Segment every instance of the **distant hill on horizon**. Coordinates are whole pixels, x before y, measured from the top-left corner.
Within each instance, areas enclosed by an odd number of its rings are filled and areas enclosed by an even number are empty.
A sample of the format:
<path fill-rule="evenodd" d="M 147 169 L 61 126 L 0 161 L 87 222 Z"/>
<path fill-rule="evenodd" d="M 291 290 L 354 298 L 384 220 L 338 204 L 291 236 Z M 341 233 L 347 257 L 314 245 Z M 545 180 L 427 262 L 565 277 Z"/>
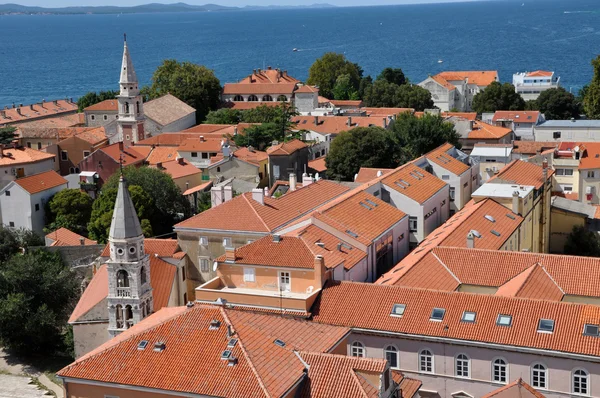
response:
<path fill-rule="evenodd" d="M 178 12 L 205 12 L 235 10 L 257 10 L 280 9 L 309 8 L 331 8 L 336 6 L 330 4 L 318 3 L 309 5 L 287 6 L 269 5 L 271 6 L 256 6 L 234 7 L 223 6 L 215 4 L 195 5 L 191 5 L 180 2 L 178 3 L 168 4 L 152 3 L 143 5 L 123 7 L 115 6 L 77 6 L 57 8 L 50 8 L 30 6 L 25 6 L 17 4 L 0 4 L 0 15 L 13 14 L 43 15 L 62 14 L 88 14 L 151 13 Z"/>

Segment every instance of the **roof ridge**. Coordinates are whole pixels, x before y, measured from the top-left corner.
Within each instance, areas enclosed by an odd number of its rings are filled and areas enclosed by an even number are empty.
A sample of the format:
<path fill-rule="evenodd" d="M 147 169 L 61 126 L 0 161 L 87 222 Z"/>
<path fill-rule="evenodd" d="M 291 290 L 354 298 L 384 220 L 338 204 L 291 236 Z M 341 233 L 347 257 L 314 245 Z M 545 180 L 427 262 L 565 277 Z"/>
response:
<path fill-rule="evenodd" d="M 369 398 L 363 387 L 354 368 L 352 368 L 351 371 L 351 378 L 357 383 L 359 391 L 361 392 L 361 396 L 364 398 Z"/>
<path fill-rule="evenodd" d="M 459 284 L 463 284 L 462 283 L 458 277 L 453 273 L 439 257 L 434 253 L 433 254 L 433 250 L 430 250 L 431 253 L 434 257 L 449 273 Z"/>
<path fill-rule="evenodd" d="M 246 194 L 242 194 L 241 196 L 245 199 L 246 203 L 247 203 L 254 213 L 258 218 L 262 224 L 266 229 L 269 233 L 273 230 L 272 229 L 268 227 L 268 226 L 258 212 L 250 202 Z"/>
<path fill-rule="evenodd" d="M 538 265 L 545 273 L 555 285 L 560 290 L 563 295 L 566 295 L 566 293 L 562 288 L 556 281 L 552 276 L 546 269 L 545 266 L 538 262 L 535 264 Z"/>
<path fill-rule="evenodd" d="M 254 365 L 252 361 L 251 357 L 249 353 L 246 349 L 243 340 L 242 336 L 240 336 L 238 331 L 234 329 L 236 334 L 238 334 L 238 344 L 242 352 L 247 359 L 248 365 L 256 377 L 261 388 L 265 393 L 266 396 L 270 398 L 271 396 L 258 371 Z M 235 327 L 233 323 L 227 314 L 223 307 L 219 307 L 220 312 L 224 319 L 227 324 Z"/>

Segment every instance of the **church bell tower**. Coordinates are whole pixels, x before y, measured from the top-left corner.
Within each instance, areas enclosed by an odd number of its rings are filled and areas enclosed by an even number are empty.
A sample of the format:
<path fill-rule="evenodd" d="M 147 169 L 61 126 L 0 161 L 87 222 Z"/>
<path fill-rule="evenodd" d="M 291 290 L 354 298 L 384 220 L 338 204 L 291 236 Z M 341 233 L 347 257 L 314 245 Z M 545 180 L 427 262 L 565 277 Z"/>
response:
<path fill-rule="evenodd" d="M 153 312 L 153 300 L 150 276 L 150 263 L 149 258 L 144 249 L 144 238 L 137 214 L 127 188 L 126 179 L 121 175 L 109 235 L 110 258 L 107 265 L 109 283 L 108 302 L 109 324 L 108 331 L 110 336 L 113 337 L 142 320 Z"/>
<path fill-rule="evenodd" d="M 117 128 L 119 140 L 127 147 L 145 138 L 144 125 L 143 101 L 139 91 L 138 81 L 129 52 L 125 34 L 124 39 L 124 50 L 119 84 L 120 88 L 120 93 L 117 97 L 118 101 L 118 111 Z"/>

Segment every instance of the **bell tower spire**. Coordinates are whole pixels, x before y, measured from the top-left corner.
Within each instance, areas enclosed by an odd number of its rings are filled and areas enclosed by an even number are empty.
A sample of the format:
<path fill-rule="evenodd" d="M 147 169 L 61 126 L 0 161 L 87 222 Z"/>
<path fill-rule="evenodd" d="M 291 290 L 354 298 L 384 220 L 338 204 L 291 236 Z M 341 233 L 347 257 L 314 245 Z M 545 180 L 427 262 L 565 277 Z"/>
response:
<path fill-rule="evenodd" d="M 107 264 L 109 283 L 108 301 L 109 323 L 108 330 L 111 338 L 137 323 L 153 312 L 153 300 L 150 276 L 150 264 L 149 257 L 144 250 L 144 238 L 138 217 L 127 187 L 126 179 L 121 175 L 109 234 L 110 259 Z"/>
<path fill-rule="evenodd" d="M 127 37 L 124 33 L 124 46 L 122 64 L 119 83 L 121 93 L 117 96 L 119 109 L 117 122 L 118 128 L 118 141 L 123 142 L 125 147 L 127 147 L 145 138 L 143 104 L 142 96 L 140 95 L 139 84 L 127 44 Z"/>

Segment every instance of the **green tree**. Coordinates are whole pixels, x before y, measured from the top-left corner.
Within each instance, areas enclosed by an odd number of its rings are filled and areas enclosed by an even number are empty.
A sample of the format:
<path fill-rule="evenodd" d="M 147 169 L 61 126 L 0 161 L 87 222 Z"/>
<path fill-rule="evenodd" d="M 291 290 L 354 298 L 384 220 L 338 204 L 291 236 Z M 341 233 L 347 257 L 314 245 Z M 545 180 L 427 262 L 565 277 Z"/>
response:
<path fill-rule="evenodd" d="M 367 86 L 364 91 L 363 98 L 364 104 L 369 107 L 396 107 L 397 103 L 397 93 L 399 86 L 393 83 L 390 83 L 385 80 L 377 80 L 372 84 Z"/>
<path fill-rule="evenodd" d="M 217 109 L 220 104 L 220 99 L 221 87 L 219 79 L 215 76 L 213 71 L 203 66 L 187 62 L 180 62 L 172 60 L 164 60 L 162 65 L 157 68 L 152 77 L 152 86 L 143 92 L 151 99 L 156 98 L 169 93 L 196 109 L 196 118 L 198 123 L 202 122 L 206 117 L 209 111 Z"/>
<path fill-rule="evenodd" d="M 570 255 L 593 257 L 600 257 L 600 240 L 596 232 L 590 231 L 583 226 L 575 226 L 572 231 L 568 236 L 564 248 L 564 253 Z"/>
<path fill-rule="evenodd" d="M 0 262 L 0 345 L 21 354 L 51 354 L 61 348 L 67 319 L 71 311 L 78 292 L 78 281 L 71 269 L 63 263 L 59 254 L 38 250 L 26 254 L 11 257 L 8 261 Z"/>
<path fill-rule="evenodd" d="M 479 114 L 486 112 L 494 112 L 498 110 L 525 110 L 525 102 L 521 95 L 515 92 L 515 87 L 509 83 L 502 84 L 498 82 L 493 82 L 483 90 L 474 96 L 472 104 L 472 109 Z"/>
<path fill-rule="evenodd" d="M 546 119 L 553 120 L 567 120 L 573 118 L 579 118 L 580 107 L 574 95 L 570 93 L 563 88 L 559 87 L 543 91 L 539 96 L 536 101 L 539 107 L 539 111 L 543 113 Z"/>
<path fill-rule="evenodd" d="M 57 193 L 47 202 L 46 209 L 46 227 L 49 232 L 63 227 L 79 234 L 85 234 L 87 230 L 87 225 L 91 216 L 93 201 L 90 196 L 78 189 L 66 189 Z"/>
<path fill-rule="evenodd" d="M 395 68 L 387 67 L 378 75 L 376 80 L 384 80 L 390 83 L 393 83 L 400 86 L 405 84 L 408 82 L 401 68 Z"/>
<path fill-rule="evenodd" d="M 129 185 L 138 185 L 152 200 L 153 208 L 146 218 L 150 221 L 154 235 L 161 235 L 172 232 L 172 227 L 178 220 L 191 216 L 191 207 L 189 201 L 184 198 L 179 188 L 173 181 L 170 175 L 159 169 L 147 167 L 126 167 L 123 171 Z M 102 189 L 117 188 L 119 180 L 119 173 L 115 173 L 104 185 Z"/>
<path fill-rule="evenodd" d="M 16 129 L 15 127 L 11 126 L 6 126 L 8 127 L 4 127 L 0 128 L 0 146 L 6 145 L 11 143 L 13 140 L 17 138 Z"/>
<path fill-rule="evenodd" d="M 389 131 L 379 127 L 358 127 L 341 133 L 332 141 L 330 151 L 326 159 L 326 163 L 328 170 L 328 177 L 343 180 L 351 180 L 361 167 L 390 168 L 397 166 L 393 159 L 392 149 Z"/>
<path fill-rule="evenodd" d="M 83 112 L 83 109 L 100 102 L 110 99 L 115 99 L 119 92 L 110 90 L 108 91 L 100 91 L 99 93 L 93 92 L 89 92 L 84 95 L 78 99 L 77 103 L 79 112 Z"/>
<path fill-rule="evenodd" d="M 217 110 L 212 110 L 207 114 L 206 119 L 203 123 L 210 124 L 238 124 L 242 119 L 242 111 L 234 109 L 228 108 L 222 108 Z"/>
<path fill-rule="evenodd" d="M 43 239 L 31 230 L 7 228 L 0 224 L 0 264 L 8 260 L 12 256 L 18 253 L 23 249 L 36 246 L 44 246 L 45 243 Z"/>
<path fill-rule="evenodd" d="M 591 83 L 585 88 L 584 93 L 585 96 L 583 102 L 583 106 L 586 114 L 589 119 L 600 119 L 600 54 L 592 62 L 594 73 Z"/>
<path fill-rule="evenodd" d="M 376 80 L 373 84 L 366 89 L 363 99 L 366 105 L 372 107 L 389 107 L 412 108 L 417 111 L 421 111 L 432 108 L 434 105 L 430 92 L 420 86 L 405 84 L 400 86 L 394 83 L 391 83 L 386 80 Z"/>
<path fill-rule="evenodd" d="M 359 84 L 358 93 L 360 99 L 364 99 L 365 93 L 368 89 L 369 90 L 373 83 L 373 80 L 371 76 L 365 76 L 367 77 L 362 77 Z"/>
<path fill-rule="evenodd" d="M 362 75 L 362 69 L 358 65 L 347 60 L 343 54 L 330 52 L 325 54 L 311 65 L 307 82 L 310 85 L 315 85 L 319 87 L 319 94 L 327 98 L 333 98 L 333 89 L 339 76 L 346 74 L 349 75 L 351 85 L 357 92 Z"/>
<path fill-rule="evenodd" d="M 394 143 L 394 161 L 399 164 L 402 164 L 412 160 L 434 149 L 447 142 L 453 144 L 458 148 L 462 147 L 459 142 L 460 135 L 455 131 L 452 123 L 444 121 L 442 117 L 438 115 L 425 114 L 421 117 L 417 117 L 409 113 L 401 113 L 397 118 L 392 128 L 392 139 Z"/>
<path fill-rule="evenodd" d="M 338 77 L 332 91 L 334 99 L 339 100 L 355 100 L 359 99 L 359 94 L 357 90 L 353 85 L 349 74 L 343 74 Z"/>
<path fill-rule="evenodd" d="M 412 108 L 416 111 L 422 111 L 433 108 L 434 104 L 431 95 L 429 91 L 417 85 L 410 85 L 406 84 L 398 87 L 397 92 L 397 98 L 396 107 L 407 108 Z"/>
<path fill-rule="evenodd" d="M 112 187 L 104 187 L 100 196 L 93 203 L 90 221 L 88 225 L 88 229 L 90 237 L 100 243 L 106 243 L 108 239 L 118 188 Z M 154 216 L 155 205 L 152 197 L 139 186 L 135 185 L 129 185 L 128 189 L 142 227 L 145 236 L 148 237 L 152 236 L 152 228 L 149 220 Z"/>
<path fill-rule="evenodd" d="M 528 100 L 526 101 L 525 102 L 525 109 L 523 110 L 532 111 L 539 111 L 539 105 L 537 101 L 535 100 Z"/>
<path fill-rule="evenodd" d="M 203 192 L 198 195 L 197 204 L 197 214 L 198 214 L 211 208 L 211 193 L 209 192 Z"/>

